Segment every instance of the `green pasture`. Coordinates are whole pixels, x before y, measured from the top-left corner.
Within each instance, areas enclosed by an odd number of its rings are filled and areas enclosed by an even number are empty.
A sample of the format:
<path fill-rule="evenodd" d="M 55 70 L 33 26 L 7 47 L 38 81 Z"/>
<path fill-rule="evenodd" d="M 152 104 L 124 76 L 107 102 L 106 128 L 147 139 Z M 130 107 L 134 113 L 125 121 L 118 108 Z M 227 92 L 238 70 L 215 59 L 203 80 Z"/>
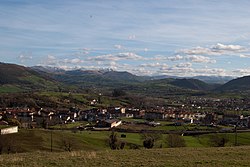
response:
<path fill-rule="evenodd" d="M 70 144 L 73 151 L 82 150 L 109 150 L 108 139 L 112 131 L 93 131 L 59 130 L 55 130 L 33 129 L 30 130 L 26 129 L 21 129 L 18 133 L 14 134 L 6 135 L 1 135 L 7 137 L 3 140 L 9 141 L 13 152 L 23 152 L 46 151 L 51 151 L 51 140 L 52 142 L 52 150 L 55 152 L 60 152 L 65 151 L 65 143 Z M 235 146 L 235 139 L 237 146 L 243 146 L 250 145 L 250 133 L 248 132 L 246 133 L 237 133 L 237 136 L 233 133 L 208 134 L 192 136 L 181 136 L 185 141 L 186 147 L 211 147 L 210 140 L 217 135 L 225 138 L 226 142 L 225 146 L 230 147 Z M 121 133 L 115 132 L 119 141 L 126 143 L 125 149 L 129 149 L 131 144 L 136 145 L 142 149 L 143 147 L 143 141 L 142 134 L 138 133 Z M 161 134 L 157 133 L 158 139 L 155 143 L 154 148 L 161 148 L 168 147 L 166 143 L 167 134 Z M 3 153 L 5 153 L 7 148 L 3 148 Z M 122 134 L 127 136 L 125 137 L 121 137 Z"/>

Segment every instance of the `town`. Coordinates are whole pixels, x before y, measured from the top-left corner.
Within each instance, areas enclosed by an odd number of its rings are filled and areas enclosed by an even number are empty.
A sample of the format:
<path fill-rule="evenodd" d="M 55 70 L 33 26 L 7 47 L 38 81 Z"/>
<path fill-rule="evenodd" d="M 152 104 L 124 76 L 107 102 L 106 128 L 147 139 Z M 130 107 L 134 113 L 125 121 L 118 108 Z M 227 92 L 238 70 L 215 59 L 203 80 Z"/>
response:
<path fill-rule="evenodd" d="M 172 124 L 180 126 L 182 125 L 193 124 L 205 126 L 213 126 L 222 125 L 232 127 L 236 127 L 244 129 L 250 128 L 250 116 L 247 114 L 250 109 L 250 101 L 247 99 L 223 99 L 194 97 L 192 98 L 187 98 L 180 100 L 172 99 L 171 103 L 167 106 L 157 106 L 151 109 L 141 109 L 134 107 L 126 107 L 118 106 L 116 107 L 98 108 L 94 106 L 99 102 L 95 99 L 89 102 L 92 108 L 84 110 L 75 107 L 58 109 L 48 108 L 41 108 L 37 110 L 33 108 L 18 108 L 20 107 L 12 108 L 1 108 L 0 115 L 1 125 L 8 125 L 8 122 L 3 120 L 16 120 L 14 122 L 21 128 L 50 128 L 56 125 L 62 125 L 78 122 L 85 121 L 86 125 L 78 126 L 78 129 L 104 129 L 109 130 L 123 124 L 128 124 L 127 120 L 138 120 L 149 126 L 163 126 L 156 121 L 165 121 L 172 122 Z M 134 127 L 139 125 L 133 124 Z"/>

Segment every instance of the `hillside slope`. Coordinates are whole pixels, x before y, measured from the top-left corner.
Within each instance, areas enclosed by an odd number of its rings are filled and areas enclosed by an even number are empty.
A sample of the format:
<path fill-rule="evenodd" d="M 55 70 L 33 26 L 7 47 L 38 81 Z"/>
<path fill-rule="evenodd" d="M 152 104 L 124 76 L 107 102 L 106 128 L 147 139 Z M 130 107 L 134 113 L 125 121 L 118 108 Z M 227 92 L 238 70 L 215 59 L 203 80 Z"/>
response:
<path fill-rule="evenodd" d="M 216 89 L 218 91 L 226 91 L 230 92 L 235 91 L 233 92 L 238 91 L 250 91 L 250 76 L 246 76 L 242 77 L 239 78 L 235 79 L 234 79 L 230 81 Z"/>
<path fill-rule="evenodd" d="M 42 75 L 38 73 L 30 68 L 13 64 L 0 63 L 0 92 L 6 92 L 25 91 L 46 90 L 56 90 L 57 88 L 57 82 L 52 79 L 48 77 Z"/>
<path fill-rule="evenodd" d="M 70 85 L 74 85 L 84 89 L 86 88 L 108 90 L 117 89 L 121 89 L 125 91 L 134 93 L 138 94 L 142 94 L 154 96 L 165 96 L 171 94 L 184 94 L 197 93 L 197 91 L 206 91 L 211 89 L 212 87 L 211 85 L 195 79 L 176 79 L 172 78 L 160 79 L 152 79 L 152 77 L 141 76 L 137 76 L 125 71 L 100 70 L 83 70 L 81 69 L 69 71 L 62 71 L 58 72 L 59 70 L 49 72 L 45 69 L 44 71 L 51 75 L 54 79 L 60 82 Z"/>
<path fill-rule="evenodd" d="M 158 149 L 126 150 L 122 150 L 90 151 L 79 151 L 59 153 L 43 152 L 16 154 L 11 155 L 11 154 L 0 155 L 0 160 L 1 166 L 5 167 L 14 166 L 23 166 L 27 167 L 40 166 L 51 166 L 55 167 L 74 166 L 97 167 L 107 167 L 122 166 L 126 167 L 147 166 L 184 166 L 188 167 L 193 166 L 209 166 L 207 167 L 216 166 L 224 167 L 237 166 L 249 166 L 250 161 L 249 157 L 250 147 L 235 147 L 217 148 L 180 148 Z"/>
<path fill-rule="evenodd" d="M 202 81 L 195 79 L 177 79 L 169 83 L 172 85 L 177 86 L 183 88 L 197 90 L 207 90 L 211 89 L 211 85 L 208 84 Z"/>

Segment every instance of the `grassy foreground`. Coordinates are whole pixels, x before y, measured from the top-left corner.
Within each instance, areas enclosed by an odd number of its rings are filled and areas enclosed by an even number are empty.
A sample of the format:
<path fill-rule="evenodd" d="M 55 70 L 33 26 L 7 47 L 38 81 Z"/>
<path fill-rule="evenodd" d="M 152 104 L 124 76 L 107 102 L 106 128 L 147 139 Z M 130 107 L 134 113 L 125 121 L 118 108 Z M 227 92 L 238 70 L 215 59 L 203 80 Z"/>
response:
<path fill-rule="evenodd" d="M 27 167 L 32 166 L 32 167 L 51 166 L 61 166 L 59 167 L 68 166 L 89 166 L 93 167 L 98 166 L 113 166 L 111 167 L 118 166 L 186 166 L 248 166 L 250 163 L 249 155 L 250 151 L 249 145 L 244 147 L 235 147 L 213 148 L 176 148 L 172 149 L 168 148 L 160 149 L 154 149 L 148 150 L 144 149 L 136 150 L 119 150 L 111 151 L 113 150 L 97 151 L 82 151 L 53 153 L 47 152 L 22 153 L 18 154 L 9 154 L 0 155 L 0 166 L 7 167 L 14 166 L 18 167 L 23 166 Z"/>

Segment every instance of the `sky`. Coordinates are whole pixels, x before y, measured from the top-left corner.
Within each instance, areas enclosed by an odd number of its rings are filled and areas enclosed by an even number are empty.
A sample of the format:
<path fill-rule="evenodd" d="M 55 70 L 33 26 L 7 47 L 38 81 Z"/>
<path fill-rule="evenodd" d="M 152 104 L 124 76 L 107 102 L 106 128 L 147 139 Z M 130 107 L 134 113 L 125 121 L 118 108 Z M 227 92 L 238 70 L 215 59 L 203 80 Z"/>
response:
<path fill-rule="evenodd" d="M 250 0 L 244 0 L 163 0 L 50 0 L 0 0 L 0 62 L 11 63 L 27 66 L 44 66 L 57 67 L 69 70 L 81 68 L 87 70 L 110 69 L 118 71 L 127 71 L 137 75 L 155 75 L 188 76 L 206 75 L 211 76 L 238 76 L 250 75 Z"/>

